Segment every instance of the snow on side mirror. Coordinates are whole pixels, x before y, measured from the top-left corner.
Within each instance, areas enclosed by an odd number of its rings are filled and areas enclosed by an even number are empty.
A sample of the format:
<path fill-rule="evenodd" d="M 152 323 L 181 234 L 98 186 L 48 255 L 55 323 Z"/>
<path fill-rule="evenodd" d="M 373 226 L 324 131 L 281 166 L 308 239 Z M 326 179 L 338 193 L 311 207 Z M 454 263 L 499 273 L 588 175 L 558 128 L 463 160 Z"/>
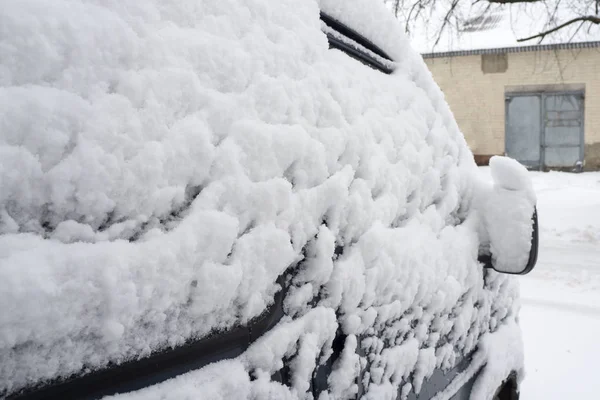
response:
<path fill-rule="evenodd" d="M 483 222 L 489 244 L 488 254 L 480 255 L 479 260 L 488 268 L 492 268 L 498 272 L 512 274 L 526 274 L 533 269 L 537 261 L 539 239 L 536 203 L 536 198 L 527 169 L 515 160 L 505 157 L 495 156 L 490 161 L 490 167 L 494 184 L 483 205 Z"/>

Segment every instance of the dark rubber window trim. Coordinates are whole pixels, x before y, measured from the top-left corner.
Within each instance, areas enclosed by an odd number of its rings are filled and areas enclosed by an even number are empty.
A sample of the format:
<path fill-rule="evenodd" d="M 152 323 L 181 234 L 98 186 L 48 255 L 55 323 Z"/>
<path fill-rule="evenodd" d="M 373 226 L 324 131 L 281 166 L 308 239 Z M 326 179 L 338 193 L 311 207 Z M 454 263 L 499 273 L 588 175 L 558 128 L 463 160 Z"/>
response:
<path fill-rule="evenodd" d="M 365 52 L 353 47 L 338 39 L 334 36 L 328 33 L 327 36 L 330 48 L 338 49 L 350 56 L 365 64 L 386 74 L 391 74 L 394 70 L 375 59 L 371 57 Z"/>
<path fill-rule="evenodd" d="M 286 273 L 280 276 L 277 281 L 282 289 L 275 295 L 274 302 L 263 314 L 252 321 L 246 326 L 239 326 L 225 332 L 220 332 L 199 340 L 191 341 L 178 347 L 157 352 L 145 358 L 107 367 L 87 374 L 54 381 L 8 395 L 7 400 L 78 399 L 88 400 L 101 398 L 105 396 L 137 390 L 162 382 L 187 372 L 201 368 L 211 363 L 239 356 L 257 339 L 277 324 L 283 316 L 283 302 L 286 292 Z"/>
<path fill-rule="evenodd" d="M 391 62 L 393 61 L 390 56 L 386 54 L 383 50 L 374 44 L 369 40 L 349 27 L 333 18 L 322 12 L 320 14 L 321 21 L 325 23 L 325 25 L 364 47 L 369 50 L 381 57 Z"/>
<path fill-rule="evenodd" d="M 356 59 L 366 65 L 386 74 L 390 74 L 395 70 L 374 57 L 366 51 L 364 51 L 361 47 L 390 62 L 394 61 L 382 50 L 360 34 L 321 11 L 321 21 L 330 29 L 341 35 L 345 38 L 357 44 L 357 46 L 353 46 L 340 39 L 331 33 L 325 31 L 330 48 L 337 49 Z"/>

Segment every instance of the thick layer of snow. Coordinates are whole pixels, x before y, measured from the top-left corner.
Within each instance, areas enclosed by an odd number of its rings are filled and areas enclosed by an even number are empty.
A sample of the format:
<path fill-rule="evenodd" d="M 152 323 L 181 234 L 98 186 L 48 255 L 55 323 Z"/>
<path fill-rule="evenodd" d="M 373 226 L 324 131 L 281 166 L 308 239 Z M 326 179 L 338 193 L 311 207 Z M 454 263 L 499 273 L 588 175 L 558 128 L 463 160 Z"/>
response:
<path fill-rule="evenodd" d="M 488 194 L 483 206 L 483 217 L 487 231 L 494 268 L 498 271 L 512 273 L 519 273 L 525 269 L 529 259 L 533 227 L 531 218 L 534 214 L 536 197 L 526 168 L 513 159 L 495 156 L 490 161 L 490 169 L 494 184 L 492 191 Z"/>
<path fill-rule="evenodd" d="M 25 0 L 0 3 L 0 305 L 0 396 L 30 384 L 131 359 L 252 320 L 267 308 L 279 288 L 275 280 L 291 266 L 297 266 L 285 310 L 296 319 L 286 319 L 239 358 L 182 377 L 184 386 L 205 396 L 226 397 L 231 384 L 251 398 L 304 397 L 313 368 L 328 356 L 339 323 L 346 337 L 344 357 L 335 367 L 327 396 L 342 398 L 357 390 L 350 375 L 356 372 L 355 347 L 370 353 L 359 361 L 366 370 L 365 390 L 370 397 L 389 398 L 409 379 L 416 390 L 435 368 L 450 368 L 460 356 L 476 349 L 479 338 L 515 316 L 518 291 L 514 279 L 483 270 L 477 261 L 481 215 L 473 196 L 486 188 L 478 179 L 473 159 L 440 91 L 419 55 L 412 50 L 394 18 L 368 0 L 334 1 L 251 0 L 247 2 L 200 0 L 109 1 Z M 397 61 L 394 75 L 384 75 L 329 47 L 319 21 L 320 8 L 364 33 Z M 287 359 L 292 372 L 291 389 L 269 380 Z M 145 398 L 164 396 L 165 391 L 150 389 Z M 345 248 L 341 257 L 334 256 L 336 245 Z"/>

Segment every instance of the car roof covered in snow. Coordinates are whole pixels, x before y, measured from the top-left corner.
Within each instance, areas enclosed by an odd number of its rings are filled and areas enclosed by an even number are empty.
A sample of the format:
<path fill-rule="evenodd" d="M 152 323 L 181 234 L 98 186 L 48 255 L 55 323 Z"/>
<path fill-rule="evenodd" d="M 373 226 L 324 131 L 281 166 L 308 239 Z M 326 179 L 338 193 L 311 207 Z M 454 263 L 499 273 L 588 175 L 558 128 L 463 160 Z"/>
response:
<path fill-rule="evenodd" d="M 398 320 L 387 343 L 399 343 L 379 358 L 393 371 L 372 389 L 387 393 L 420 362 L 418 380 L 437 367 L 451 365 L 459 354 L 473 349 L 479 336 L 509 314 L 516 291 L 504 277 L 493 275 L 500 290 L 486 294 L 477 260 L 477 236 L 472 224 L 457 224 L 467 218 L 475 189 L 473 158 L 436 83 L 391 14 L 366 0 L 336 1 L 251 0 L 242 4 L 234 0 L 62 1 L 25 0 L 3 3 L 0 19 L 0 300 L 0 394 L 16 392 L 25 386 L 126 361 L 245 323 L 261 314 L 273 301 L 278 276 L 295 264 L 299 270 L 286 302 L 287 311 L 297 319 L 283 323 L 242 360 L 229 361 L 232 376 L 252 370 L 271 371 L 301 343 L 308 346 L 303 358 L 314 359 L 332 340 L 340 320 L 347 335 L 356 335 Z M 354 28 L 391 56 L 395 71 L 388 76 L 330 48 L 318 17 L 321 10 Z M 294 366 L 296 392 L 306 391 L 305 363 L 300 359 Z M 337 391 L 353 386 L 339 373 Z M 335 246 L 344 246 L 344 255 L 335 257 Z"/>

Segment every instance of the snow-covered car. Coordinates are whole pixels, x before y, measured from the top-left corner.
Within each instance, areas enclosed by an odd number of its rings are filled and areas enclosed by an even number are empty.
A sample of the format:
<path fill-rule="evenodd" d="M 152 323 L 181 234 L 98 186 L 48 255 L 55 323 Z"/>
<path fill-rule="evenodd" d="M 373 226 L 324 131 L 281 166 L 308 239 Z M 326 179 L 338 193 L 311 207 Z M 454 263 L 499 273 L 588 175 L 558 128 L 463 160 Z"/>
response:
<path fill-rule="evenodd" d="M 537 258 L 536 200 L 526 170 L 515 161 L 497 156 L 490 161 L 494 185 L 481 178 L 466 143 L 438 86 L 388 10 L 377 2 L 365 0 L 147 0 L 3 1 L 0 11 L 0 397 L 13 399 L 92 398 L 115 395 L 121 399 L 463 399 L 515 399 L 523 372 L 523 348 L 518 321 L 519 295 L 515 274 L 530 272 Z"/>

